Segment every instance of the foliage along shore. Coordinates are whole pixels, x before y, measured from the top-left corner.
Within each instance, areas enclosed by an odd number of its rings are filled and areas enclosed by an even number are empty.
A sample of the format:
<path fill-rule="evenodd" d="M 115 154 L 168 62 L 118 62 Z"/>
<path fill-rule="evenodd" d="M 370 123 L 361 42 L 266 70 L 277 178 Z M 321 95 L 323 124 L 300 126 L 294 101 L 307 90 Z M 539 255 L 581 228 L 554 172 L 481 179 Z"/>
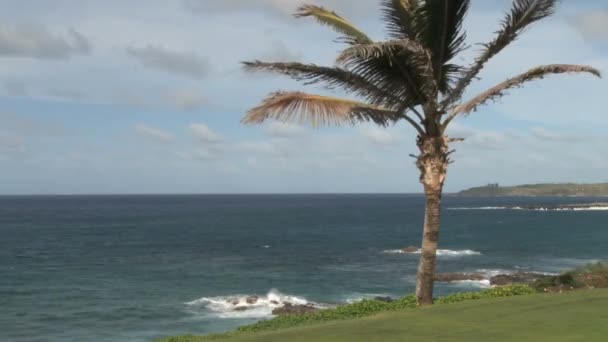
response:
<path fill-rule="evenodd" d="M 242 326 L 231 332 L 204 336 L 186 336 L 170 337 L 156 341 L 161 342 L 211 341 L 228 339 L 243 334 L 271 331 L 335 321 L 355 319 L 369 316 L 385 312 L 392 312 L 419 308 L 414 294 L 391 301 L 375 300 L 365 300 L 351 304 L 342 305 L 335 308 L 300 314 L 280 315 L 268 320 L 263 320 L 253 324 Z M 579 289 L 608 288 L 608 263 L 598 263 L 588 265 L 554 276 L 547 276 L 526 284 L 516 284 L 494 287 L 483 291 L 452 294 L 434 299 L 434 305 L 440 305 L 485 299 L 519 296 L 547 292 L 559 292 L 570 291 Z"/>
<path fill-rule="evenodd" d="M 493 184 L 485 186 L 471 188 L 466 190 L 461 191 L 456 195 L 465 196 L 531 196 L 529 197 L 539 196 L 598 197 L 608 196 L 608 183 L 583 184 L 569 183 L 556 183 L 554 184 L 532 184 L 504 187 Z"/>

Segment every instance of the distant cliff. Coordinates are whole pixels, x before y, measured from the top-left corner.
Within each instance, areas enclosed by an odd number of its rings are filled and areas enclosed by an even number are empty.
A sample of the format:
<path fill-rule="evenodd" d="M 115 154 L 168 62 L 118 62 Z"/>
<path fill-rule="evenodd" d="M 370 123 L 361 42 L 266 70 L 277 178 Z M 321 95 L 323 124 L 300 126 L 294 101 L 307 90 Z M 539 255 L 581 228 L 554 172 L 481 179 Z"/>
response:
<path fill-rule="evenodd" d="M 459 192 L 458 195 L 467 196 L 581 196 L 587 196 L 591 197 L 596 196 L 608 196 L 608 183 L 588 184 L 583 184 L 565 183 L 563 184 L 536 184 L 513 186 L 503 187 L 496 184 L 490 184 L 486 186 L 472 188 Z"/>

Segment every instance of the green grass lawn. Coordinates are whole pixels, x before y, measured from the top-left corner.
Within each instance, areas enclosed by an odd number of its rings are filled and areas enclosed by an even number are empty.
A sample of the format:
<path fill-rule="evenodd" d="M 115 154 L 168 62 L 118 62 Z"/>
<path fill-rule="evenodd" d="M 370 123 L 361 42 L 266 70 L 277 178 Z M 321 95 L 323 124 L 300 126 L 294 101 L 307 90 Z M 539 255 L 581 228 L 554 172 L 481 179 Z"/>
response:
<path fill-rule="evenodd" d="M 608 341 L 608 290 L 583 290 L 560 294 L 542 294 L 470 301 L 461 303 L 439 305 L 432 307 L 383 313 L 369 317 L 266 332 L 236 334 L 229 338 L 216 339 L 223 341 L 266 341 L 270 342 L 325 341 L 494 341 Z M 174 342 L 210 341 L 204 337 L 177 337 L 164 340 Z"/>

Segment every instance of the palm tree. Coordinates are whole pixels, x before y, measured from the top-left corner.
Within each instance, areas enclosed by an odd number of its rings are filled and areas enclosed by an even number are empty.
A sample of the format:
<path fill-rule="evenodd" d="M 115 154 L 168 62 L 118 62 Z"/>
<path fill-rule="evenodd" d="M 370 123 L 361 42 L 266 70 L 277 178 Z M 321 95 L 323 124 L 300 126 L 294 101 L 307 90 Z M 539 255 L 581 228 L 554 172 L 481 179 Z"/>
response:
<path fill-rule="evenodd" d="M 382 11 L 389 39 L 384 41 L 375 41 L 344 18 L 322 7 L 311 5 L 300 6 L 295 17 L 311 17 L 341 34 L 346 47 L 337 57 L 335 66 L 327 67 L 311 64 L 252 61 L 243 63 L 246 69 L 276 72 L 310 84 L 323 84 L 330 88 L 338 87 L 361 99 L 356 100 L 284 91 L 272 93 L 258 106 L 248 111 L 242 122 L 246 124 L 260 123 L 268 119 L 304 122 L 314 124 L 351 124 L 357 122 L 373 122 L 385 127 L 403 119 L 417 131 L 417 146 L 420 152 L 416 157 L 416 165 L 420 172 L 420 181 L 423 185 L 426 204 L 421 253 L 417 275 L 416 294 L 420 305 L 432 305 L 434 274 L 439 233 L 442 191 L 451 155 L 449 144 L 457 140 L 446 136 L 446 128 L 455 118 L 469 114 L 480 106 L 504 95 L 507 90 L 519 87 L 529 81 L 541 79 L 550 74 L 571 73 L 589 73 L 601 78 L 600 72 L 590 66 L 561 64 L 538 66 L 509 79 L 466 101 L 462 100 L 465 90 L 476 78 L 487 62 L 520 36 L 529 25 L 554 14 L 558 0 L 514 0 L 512 6 L 500 24 L 493 40 L 483 45 L 476 59 L 469 65 L 458 65 L 451 61 L 466 48 L 463 22 L 470 5 L 470 0 L 381 0 Z"/>

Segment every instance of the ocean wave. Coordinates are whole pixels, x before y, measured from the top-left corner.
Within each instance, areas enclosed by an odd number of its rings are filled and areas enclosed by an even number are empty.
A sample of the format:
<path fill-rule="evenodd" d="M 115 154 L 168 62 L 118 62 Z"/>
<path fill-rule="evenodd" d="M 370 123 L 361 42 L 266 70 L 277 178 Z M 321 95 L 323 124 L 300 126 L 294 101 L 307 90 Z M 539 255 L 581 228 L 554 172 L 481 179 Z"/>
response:
<path fill-rule="evenodd" d="M 561 209 L 556 209 L 559 211 L 563 210 L 564 211 L 608 211 L 608 206 L 604 207 L 593 207 L 585 208 Z"/>
<path fill-rule="evenodd" d="M 486 279 L 482 280 L 460 280 L 451 282 L 448 284 L 455 285 L 463 285 L 468 287 L 472 286 L 482 288 L 492 288 L 491 283 L 489 279 Z"/>
<path fill-rule="evenodd" d="M 477 251 L 471 250 L 457 250 L 441 249 L 437 249 L 437 255 L 440 256 L 458 257 L 461 256 L 477 256 L 483 254 Z M 421 254 L 421 248 L 414 252 L 407 252 L 400 249 L 393 250 L 385 250 L 381 253 L 388 254 Z"/>
<path fill-rule="evenodd" d="M 493 277 L 500 275 L 506 275 L 513 274 L 521 271 L 517 270 L 513 270 L 497 269 L 478 269 L 473 272 L 474 273 L 475 273 L 483 275 L 488 280 Z"/>
<path fill-rule="evenodd" d="M 204 297 L 188 302 L 184 303 L 187 307 L 202 309 L 213 316 L 220 318 L 262 318 L 272 316 L 272 311 L 277 308 L 283 307 L 288 303 L 295 305 L 311 305 L 318 308 L 323 308 L 327 306 L 312 302 L 302 297 L 287 295 L 273 289 L 263 296 L 253 295 L 238 295 L 210 297 Z"/>
<path fill-rule="evenodd" d="M 493 207 L 491 206 L 487 206 L 489 207 L 456 207 L 446 208 L 449 210 L 502 210 L 520 208 L 518 207 L 513 208 L 505 207 L 501 207 L 497 206 Z"/>
<path fill-rule="evenodd" d="M 500 207 L 493 207 L 489 206 L 487 207 L 460 207 L 446 208 L 449 210 L 512 210 L 535 211 L 608 211 L 608 206 L 586 207 L 571 207 L 573 208 L 564 207 L 558 208 L 548 207 L 528 208 L 516 206 L 512 207 L 508 207 L 504 206 Z"/>

